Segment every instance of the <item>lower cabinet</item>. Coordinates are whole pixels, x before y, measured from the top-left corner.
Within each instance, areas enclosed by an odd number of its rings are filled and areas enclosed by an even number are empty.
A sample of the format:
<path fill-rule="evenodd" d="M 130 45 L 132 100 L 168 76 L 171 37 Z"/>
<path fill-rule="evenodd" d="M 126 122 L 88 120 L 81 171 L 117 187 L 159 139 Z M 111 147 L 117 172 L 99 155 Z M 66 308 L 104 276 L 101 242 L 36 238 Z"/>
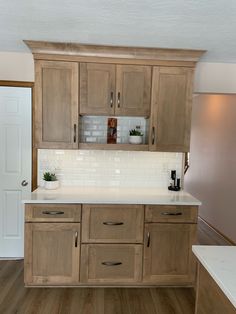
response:
<path fill-rule="evenodd" d="M 25 285 L 52 285 L 75 284 L 79 282 L 80 247 L 80 223 L 25 223 L 25 258 L 24 262 L 25 276 Z"/>
<path fill-rule="evenodd" d="M 194 256 L 191 251 L 192 245 L 196 243 L 197 213 L 197 207 L 186 206 L 138 205 L 109 205 L 95 204 L 89 205 L 67 204 L 27 204 L 25 210 L 25 286 L 113 286 L 154 286 L 162 285 L 189 286 L 195 284 L 196 265 Z"/>
<path fill-rule="evenodd" d="M 82 244 L 81 249 L 81 269 L 80 276 L 81 282 L 92 283 L 105 283 L 109 284 L 122 283 L 126 283 L 141 282 L 142 276 L 142 245 L 122 244 Z"/>
<path fill-rule="evenodd" d="M 143 281 L 147 283 L 168 284 L 193 284 L 195 279 L 196 269 L 196 264 L 195 259 L 191 251 L 192 244 L 195 243 L 196 233 L 196 224 L 168 223 L 151 223 L 145 225 L 145 230 L 146 242 L 144 248 L 144 264 Z"/>

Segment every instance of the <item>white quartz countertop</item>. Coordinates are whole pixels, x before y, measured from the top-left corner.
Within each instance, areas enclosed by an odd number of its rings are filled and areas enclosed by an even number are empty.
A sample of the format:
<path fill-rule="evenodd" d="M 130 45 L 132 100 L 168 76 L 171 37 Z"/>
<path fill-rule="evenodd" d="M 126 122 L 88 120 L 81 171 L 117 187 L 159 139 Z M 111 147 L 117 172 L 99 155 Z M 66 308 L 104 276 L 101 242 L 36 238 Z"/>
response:
<path fill-rule="evenodd" d="M 199 246 L 197 245 L 192 247 L 193 252 L 201 263 L 209 273 L 218 285 L 234 306 L 236 308 L 236 246 Z"/>
<path fill-rule="evenodd" d="M 75 203 L 94 204 L 98 203 L 107 204 L 155 204 L 178 205 L 200 205 L 202 203 L 185 191 L 174 192 L 167 189 L 147 188 L 121 188 L 101 187 L 103 188 L 95 187 L 62 187 L 56 190 L 46 190 L 40 187 L 23 199 L 23 203 Z"/>

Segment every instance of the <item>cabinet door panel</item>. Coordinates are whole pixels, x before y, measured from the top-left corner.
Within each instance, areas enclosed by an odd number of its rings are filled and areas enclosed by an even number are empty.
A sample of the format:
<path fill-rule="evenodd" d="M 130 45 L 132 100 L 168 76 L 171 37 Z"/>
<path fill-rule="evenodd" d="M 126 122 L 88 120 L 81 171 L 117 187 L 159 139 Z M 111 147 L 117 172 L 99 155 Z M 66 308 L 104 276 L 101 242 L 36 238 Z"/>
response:
<path fill-rule="evenodd" d="M 44 285 L 55 284 L 69 284 L 78 283 L 79 279 L 79 273 L 80 235 L 80 224 L 76 223 L 25 223 L 25 230 L 25 284 L 40 284 Z"/>
<path fill-rule="evenodd" d="M 116 109 L 116 115 L 137 116 L 149 116 L 150 112 L 150 104 L 151 82 L 151 67 L 147 66 L 121 65 L 117 65 L 117 86 L 116 90 L 117 94 Z"/>
<path fill-rule="evenodd" d="M 150 236 L 149 245 L 146 243 L 144 251 L 144 282 L 155 282 L 159 284 L 192 284 L 195 278 L 196 266 L 194 257 L 191 251 L 191 246 L 195 243 L 196 231 L 196 224 L 178 224 L 157 223 L 153 224 L 146 224 L 145 229 L 145 236 Z"/>
<path fill-rule="evenodd" d="M 151 116 L 150 133 L 150 150 L 165 151 L 171 151 L 182 152 L 189 151 L 190 134 L 191 114 L 192 88 L 192 83 L 193 69 L 189 68 L 183 68 L 153 67 L 152 94 Z"/>
<path fill-rule="evenodd" d="M 101 115 L 114 115 L 115 93 L 115 65 L 106 64 L 86 63 L 81 63 L 80 66 L 80 114 Z"/>
<path fill-rule="evenodd" d="M 96 204 L 94 205 L 83 205 L 82 216 L 83 225 L 82 226 L 82 242 L 103 243 L 143 243 L 143 231 L 144 211 L 144 207 L 141 205 L 106 205 Z"/>
<path fill-rule="evenodd" d="M 38 148 L 78 148 L 78 68 L 78 64 L 74 62 L 36 61 L 35 68 L 36 75 L 35 84 L 35 146 Z"/>
<path fill-rule="evenodd" d="M 81 249 L 81 282 L 96 283 L 108 283 L 112 284 L 119 283 L 128 283 L 141 281 L 142 267 L 142 245 L 118 244 L 82 244 Z"/>

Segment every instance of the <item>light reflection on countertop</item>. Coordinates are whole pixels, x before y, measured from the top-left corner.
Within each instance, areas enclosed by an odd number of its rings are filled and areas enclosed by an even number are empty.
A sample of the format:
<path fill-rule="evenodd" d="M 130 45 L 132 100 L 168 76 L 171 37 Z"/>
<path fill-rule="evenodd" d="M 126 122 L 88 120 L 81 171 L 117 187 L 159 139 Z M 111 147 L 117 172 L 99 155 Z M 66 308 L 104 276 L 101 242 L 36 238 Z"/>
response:
<path fill-rule="evenodd" d="M 24 198 L 23 203 L 85 203 L 94 204 L 98 203 L 109 204 L 154 204 L 177 205 L 201 205 L 201 202 L 185 191 L 174 192 L 167 189 L 149 188 L 127 188 L 105 187 L 77 187 L 73 186 L 71 187 L 61 187 L 56 190 L 46 190 L 43 188 L 39 188 Z"/>

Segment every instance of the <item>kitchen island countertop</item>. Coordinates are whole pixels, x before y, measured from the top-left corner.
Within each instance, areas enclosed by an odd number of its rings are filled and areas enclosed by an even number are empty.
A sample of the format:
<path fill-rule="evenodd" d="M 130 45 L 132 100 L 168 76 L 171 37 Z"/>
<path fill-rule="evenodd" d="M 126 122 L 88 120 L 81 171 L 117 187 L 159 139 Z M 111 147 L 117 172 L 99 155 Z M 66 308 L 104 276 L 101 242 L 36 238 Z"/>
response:
<path fill-rule="evenodd" d="M 188 193 L 182 190 L 178 192 L 170 191 L 168 189 L 148 188 L 127 188 L 105 187 L 78 187 L 75 186 L 71 187 L 62 187 L 56 190 L 46 190 L 43 188 L 38 188 L 27 196 L 22 202 L 25 203 L 68 203 L 94 204 L 98 203 L 105 204 L 144 204 L 149 205 L 154 204 L 159 205 L 190 205 L 197 206 L 201 205 L 201 202 Z"/>
<path fill-rule="evenodd" d="M 236 267 L 235 269 L 236 263 L 236 246 L 207 246 L 193 245 L 192 249 L 197 258 L 217 284 L 233 305 L 236 309 Z"/>

